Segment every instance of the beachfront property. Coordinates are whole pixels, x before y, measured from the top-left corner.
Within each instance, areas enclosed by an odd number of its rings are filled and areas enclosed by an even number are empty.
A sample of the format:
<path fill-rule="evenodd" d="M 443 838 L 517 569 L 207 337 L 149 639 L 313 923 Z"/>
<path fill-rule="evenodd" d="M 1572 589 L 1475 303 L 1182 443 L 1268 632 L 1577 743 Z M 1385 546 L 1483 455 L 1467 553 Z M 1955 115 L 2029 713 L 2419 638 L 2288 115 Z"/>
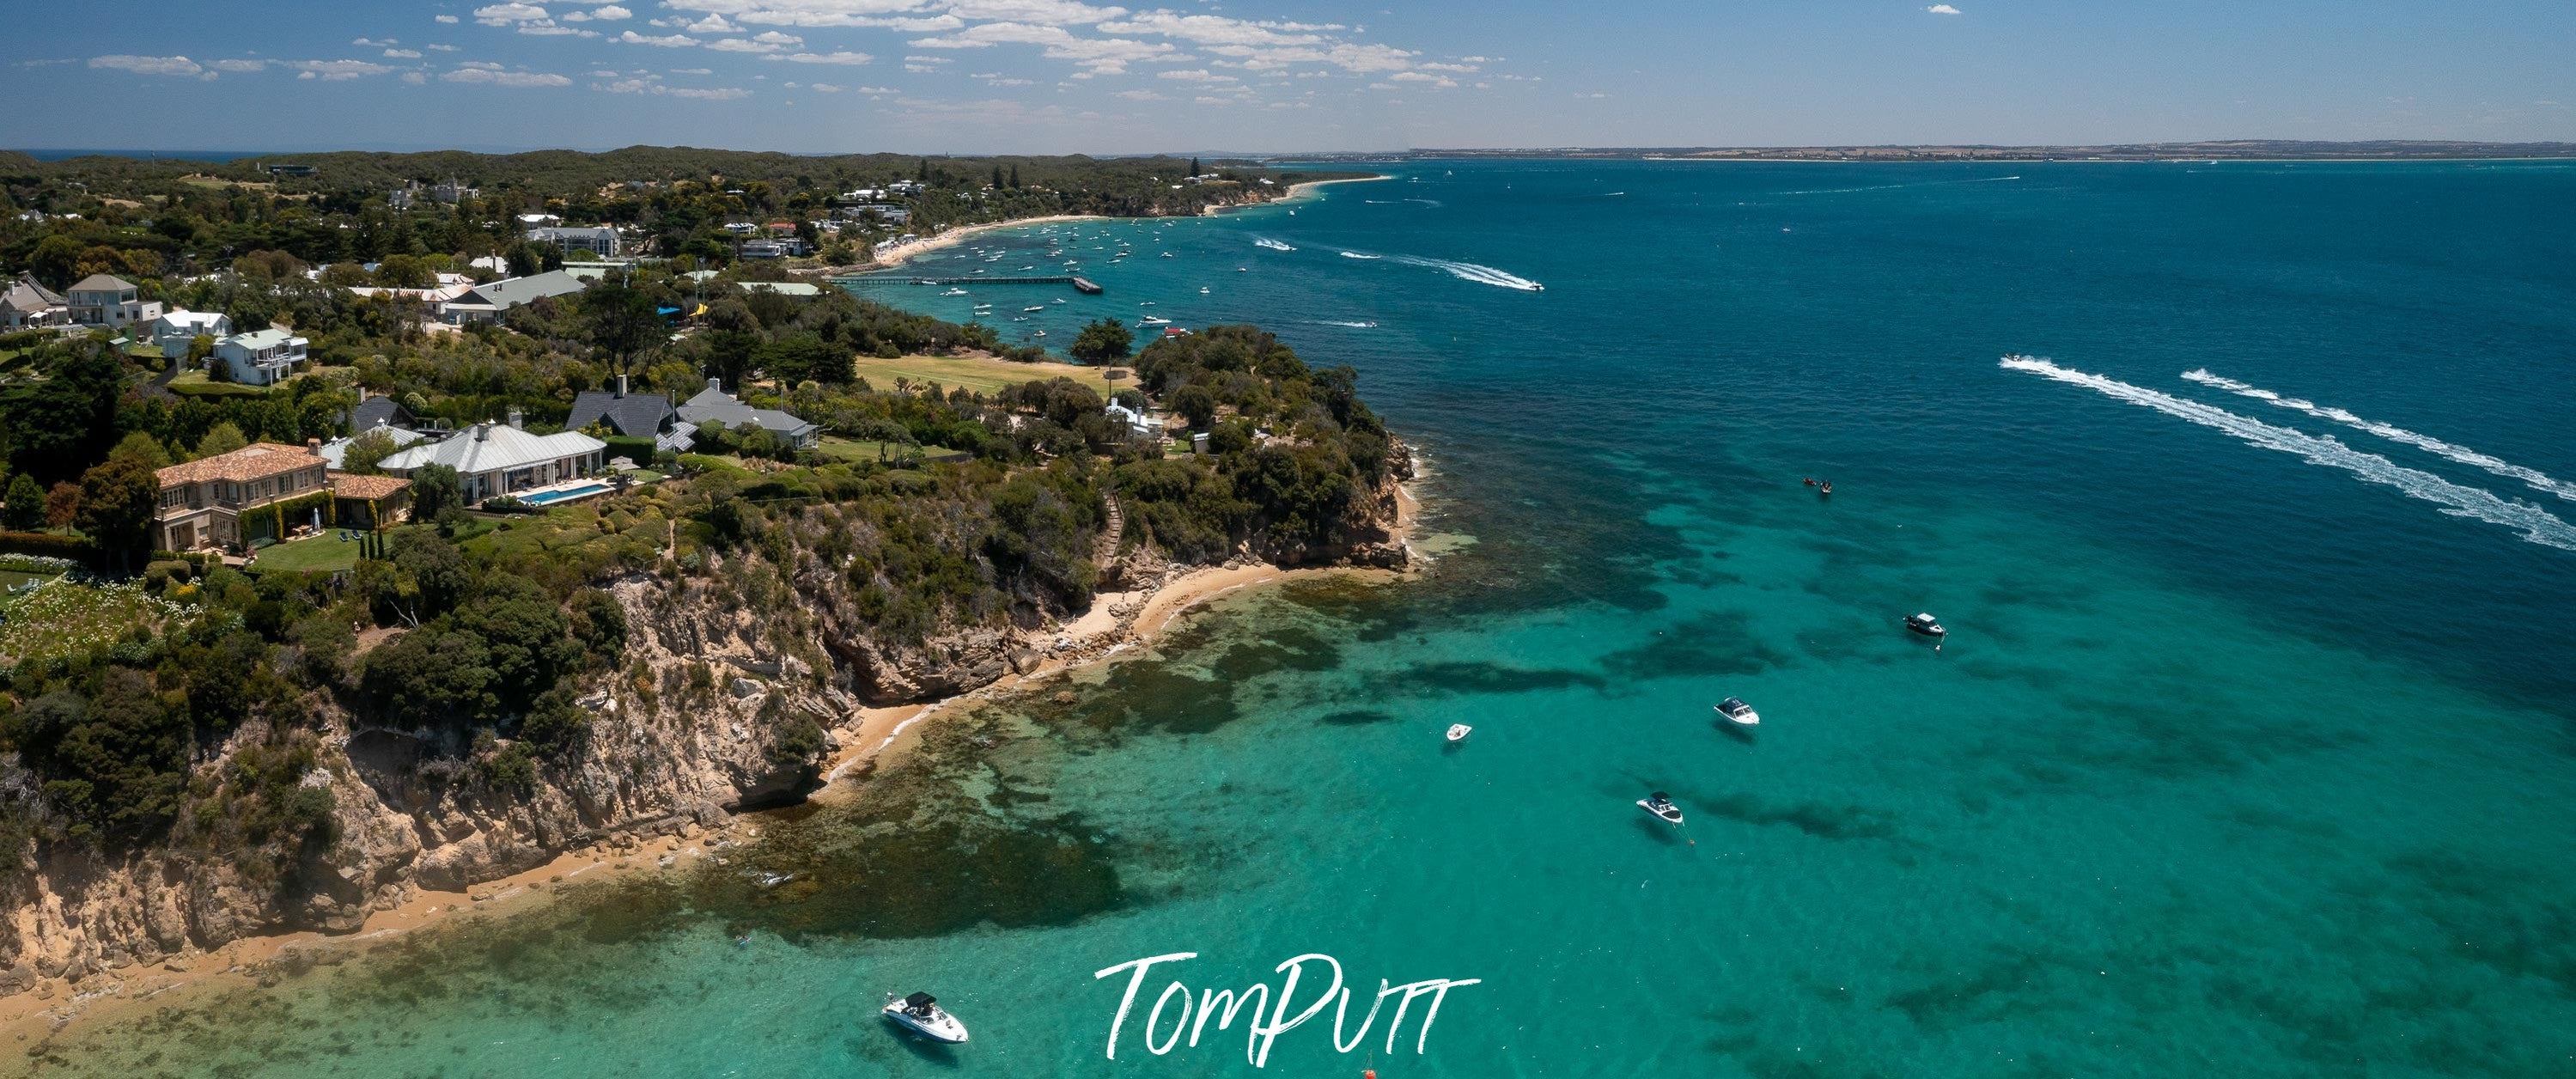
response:
<path fill-rule="evenodd" d="M 601 469 L 605 442 L 574 430 L 539 436 L 523 431 L 521 417 L 514 409 L 506 425 L 486 421 L 441 442 L 410 446 L 378 462 L 386 473 L 407 478 L 418 469 L 435 464 L 456 470 L 465 502 L 472 503 L 593 475 Z"/>
<path fill-rule="evenodd" d="M 780 239 L 746 241 L 740 246 L 739 257 L 746 259 L 774 259 L 800 256 L 806 253 L 806 246 L 801 239 L 792 236 Z"/>
<path fill-rule="evenodd" d="M 159 469 L 156 473 L 160 488 L 152 528 L 154 549 L 176 551 L 208 549 L 238 550 L 259 542 L 280 540 L 295 526 L 312 523 L 309 512 L 321 509 L 329 483 L 325 461 L 309 448 L 262 442 L 226 453 Z"/>
<path fill-rule="evenodd" d="M 274 328 L 247 333 L 231 335 L 217 341 L 210 362 L 225 365 L 231 381 L 245 385 L 262 386 L 273 385 L 291 375 L 295 366 L 306 360 L 309 341 L 288 331 Z"/>
<path fill-rule="evenodd" d="M 653 438 L 657 449 L 686 450 L 692 443 L 689 429 L 678 427 L 677 409 L 668 394 L 629 394 L 626 375 L 619 375 L 612 390 L 585 391 L 577 395 L 565 424 L 566 430 L 585 431 L 598 422 L 622 438 Z"/>
<path fill-rule="evenodd" d="M 720 378 L 710 376 L 706 388 L 678 407 L 678 420 L 691 428 L 710 423 L 729 430 L 749 427 L 771 431 L 799 450 L 813 447 L 822 432 L 817 425 L 780 410 L 753 408 L 722 389 Z"/>
<path fill-rule="evenodd" d="M 605 227 L 563 227 L 541 226 L 527 229 L 524 235 L 528 240 L 557 247 L 568 257 L 578 252 L 602 258 L 617 258 L 621 253 L 621 241 L 616 229 Z"/>
<path fill-rule="evenodd" d="M 446 302 L 443 309 L 442 320 L 450 324 L 483 323 L 497 322 L 504 311 L 539 299 L 580 293 L 586 287 L 583 281 L 566 270 L 556 270 L 527 277 L 506 279 L 475 286 L 459 296 Z"/>
<path fill-rule="evenodd" d="M 70 323 L 70 313 L 67 299 L 38 283 L 31 273 L 22 273 L 0 291 L 0 329 L 24 329 L 60 326 Z"/>
<path fill-rule="evenodd" d="M 71 321 L 78 325 L 120 327 L 139 322 L 149 322 L 160 317 L 164 309 L 161 301 L 146 301 L 139 299 L 138 285 L 107 274 L 93 274 L 71 287 L 66 293 Z"/>
<path fill-rule="evenodd" d="M 861 204 L 841 207 L 834 211 L 835 215 L 845 220 L 863 221 L 872 217 L 890 225 L 901 225 L 909 222 L 910 210 L 901 206 L 877 204 Z"/>
<path fill-rule="evenodd" d="M 233 324 L 227 315 L 217 312 L 196 312 L 180 309 L 166 312 L 153 320 L 146 331 L 149 343 L 161 349 L 164 355 L 175 358 L 184 356 L 197 336 L 205 336 L 220 339 L 233 335 Z"/>

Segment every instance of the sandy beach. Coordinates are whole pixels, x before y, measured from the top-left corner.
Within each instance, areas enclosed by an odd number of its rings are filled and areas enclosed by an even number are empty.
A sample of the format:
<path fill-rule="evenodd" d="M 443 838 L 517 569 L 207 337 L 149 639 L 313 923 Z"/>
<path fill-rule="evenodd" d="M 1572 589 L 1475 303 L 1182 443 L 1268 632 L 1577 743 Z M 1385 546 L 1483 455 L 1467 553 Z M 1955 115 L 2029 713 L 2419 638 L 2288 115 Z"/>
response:
<path fill-rule="evenodd" d="M 357 932 L 338 935 L 306 932 L 241 938 L 219 948 L 97 974 L 76 986 L 53 978 L 29 992 L 0 999 L 0 1036 L 20 1044 L 41 1039 L 79 1020 L 115 1019 L 176 1002 L 174 995 L 271 985 L 319 966 L 346 963 L 404 933 L 458 919 L 524 912 L 554 897 L 564 884 L 681 866 L 758 837 L 765 817 L 747 812 L 715 830 L 689 825 L 665 835 L 624 835 L 562 854 L 540 867 L 472 886 L 464 892 L 421 891 L 397 906 L 371 914 Z M 854 781 L 917 745 L 930 723 L 988 700 L 1094 665 L 1148 654 L 1151 642 L 1192 614 L 1229 595 L 1300 577 L 1355 573 L 1364 579 L 1393 580 L 1411 571 L 1349 567 L 1283 568 L 1263 561 L 1194 569 L 1142 587 L 1098 594 L 1085 614 L 1035 638 L 1043 657 L 1032 669 L 939 701 L 858 710 L 832 729 L 839 748 L 823 769 L 824 784 L 810 799 L 826 803 L 853 797 L 864 787 Z M 1398 516 L 1392 534 L 1409 548 L 1420 506 L 1415 488 L 1429 473 L 1419 468 L 1415 479 L 1398 487 Z"/>

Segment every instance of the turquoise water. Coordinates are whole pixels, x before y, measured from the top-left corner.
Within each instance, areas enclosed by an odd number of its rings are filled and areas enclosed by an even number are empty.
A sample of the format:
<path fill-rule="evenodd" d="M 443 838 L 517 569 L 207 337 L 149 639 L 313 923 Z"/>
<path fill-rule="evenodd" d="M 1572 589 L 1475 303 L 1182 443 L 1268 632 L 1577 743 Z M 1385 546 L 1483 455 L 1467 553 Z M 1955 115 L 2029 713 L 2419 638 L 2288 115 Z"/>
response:
<path fill-rule="evenodd" d="M 410 940 L 395 954 L 122 1028 L 80 1028 L 57 1045 L 67 1070 L 294 1075 L 1330 1075 L 1435 1076 L 2560 1076 L 2576 1070 L 2575 551 L 2561 548 L 2576 468 L 2576 169 L 2561 164 L 1895 165 L 1469 162 L 1404 164 L 1395 179 L 1214 220 L 1082 225 L 1154 254 L 1079 268 L 1108 290 L 870 288 L 949 318 L 984 300 L 1059 344 L 1090 316 L 1260 321 L 1314 360 L 1358 366 L 1369 398 L 1428 453 L 1432 570 L 1389 588 L 1326 580 L 1228 597 L 1142 659 L 1082 675 L 1070 705 L 1045 694 L 953 718 L 850 807 L 806 812 L 725 869 L 605 889 L 541 915 Z M 1335 1053 L 1329 1009 L 1250 1065 L 1241 1021 L 1158 1057 L 1141 1038 L 1163 976 L 1148 980 L 1111 1061 L 1102 1052 L 1125 983 L 1095 970 L 1178 951 L 1200 954 L 1167 970 L 1193 990 L 1246 987 L 1302 952 L 1334 955 L 1367 995 L 1381 980 L 1459 979 L 1418 1055 L 1421 998 L 1394 1043 Z M 955 1051 L 899 1042 L 864 1016 L 884 990 L 932 990 L 976 1032 Z M 995 237 L 936 269 L 1031 266 L 1059 233 Z M 1717 729 L 1708 704 L 1735 694 L 1762 710 L 1758 736 Z M 1671 791 L 1690 823 L 1670 830 L 1630 804 L 1650 788 Z M 1940 652 L 1896 626 L 1922 609 L 1953 629 Z M 2180 377 L 2199 369 L 2306 409 Z M 2005 352 L 2050 356 L 2055 370 L 1999 367 Z"/>

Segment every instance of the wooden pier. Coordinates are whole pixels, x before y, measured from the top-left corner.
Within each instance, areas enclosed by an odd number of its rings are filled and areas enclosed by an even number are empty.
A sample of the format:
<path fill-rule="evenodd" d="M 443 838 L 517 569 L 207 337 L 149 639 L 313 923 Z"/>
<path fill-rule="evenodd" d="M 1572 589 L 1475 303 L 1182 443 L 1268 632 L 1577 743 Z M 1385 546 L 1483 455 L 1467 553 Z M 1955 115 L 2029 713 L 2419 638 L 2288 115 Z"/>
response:
<path fill-rule="evenodd" d="M 1083 277 L 1070 275 L 1006 276 L 973 275 L 968 276 L 913 277 L 909 283 L 916 285 L 947 285 L 1006 284 L 1011 285 L 1034 284 L 1069 284 L 1083 294 L 1096 295 L 1103 293 L 1102 287 Z"/>

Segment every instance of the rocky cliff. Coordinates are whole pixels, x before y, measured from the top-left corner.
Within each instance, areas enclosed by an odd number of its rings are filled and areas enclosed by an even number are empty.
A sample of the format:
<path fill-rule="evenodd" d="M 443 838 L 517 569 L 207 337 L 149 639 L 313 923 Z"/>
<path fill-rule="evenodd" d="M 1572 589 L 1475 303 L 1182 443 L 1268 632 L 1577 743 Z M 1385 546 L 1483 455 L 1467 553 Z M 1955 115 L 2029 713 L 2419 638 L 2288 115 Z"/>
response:
<path fill-rule="evenodd" d="M 719 826 L 733 813 L 794 803 L 819 783 L 817 761 L 831 755 L 827 731 L 865 706 L 932 700 L 979 687 L 1037 662 L 1043 622 L 1072 612 L 1021 612 L 1021 628 L 980 628 L 901 643 L 871 633 L 844 578 L 801 545 L 786 566 L 749 553 L 678 579 L 639 574 L 610 584 L 631 628 L 619 670 L 587 686 L 588 735 L 517 783 L 499 779 L 473 762 L 495 751 L 445 744 L 427 732 L 385 729 L 321 700 L 319 762 L 301 783 L 328 790 L 333 808 L 321 842 L 250 858 L 176 848 L 107 855 L 69 844 L 24 847 L 0 886 L 0 996 L 30 991 L 44 979 L 114 978 L 117 971 L 208 951 L 245 937 L 306 930 L 343 934 L 425 890 L 452 891 L 543 865 L 564 852 L 634 836 Z M 1245 543 L 1236 556 L 1292 565 L 1402 566 L 1407 555 L 1397 531 L 1400 481 L 1411 477 L 1410 455 L 1398 445 L 1396 474 L 1366 493 L 1348 540 L 1320 550 Z M 272 733 L 253 723 L 197 764 L 195 775 L 212 782 L 243 747 L 260 745 Z M 1112 573 L 1143 583 L 1175 570 L 1149 551 L 1126 551 Z"/>

